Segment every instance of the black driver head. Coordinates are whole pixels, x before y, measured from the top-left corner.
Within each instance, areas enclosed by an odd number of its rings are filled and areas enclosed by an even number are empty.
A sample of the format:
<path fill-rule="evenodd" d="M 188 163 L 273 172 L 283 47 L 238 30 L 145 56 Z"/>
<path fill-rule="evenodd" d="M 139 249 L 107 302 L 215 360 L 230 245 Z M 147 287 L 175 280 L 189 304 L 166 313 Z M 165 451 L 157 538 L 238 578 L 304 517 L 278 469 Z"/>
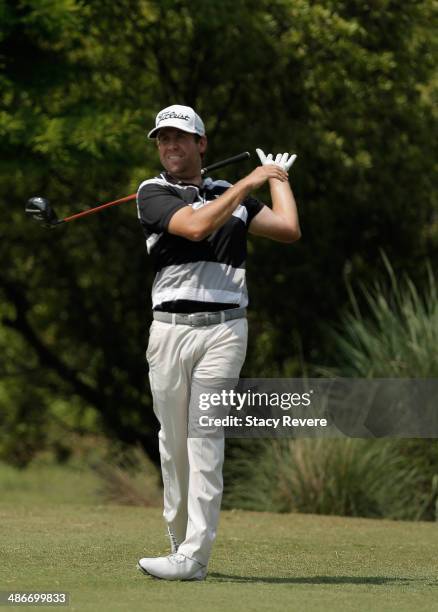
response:
<path fill-rule="evenodd" d="M 33 197 L 28 200 L 25 211 L 31 218 L 47 227 L 52 227 L 60 223 L 54 211 L 51 207 L 47 199 L 40 197 Z"/>

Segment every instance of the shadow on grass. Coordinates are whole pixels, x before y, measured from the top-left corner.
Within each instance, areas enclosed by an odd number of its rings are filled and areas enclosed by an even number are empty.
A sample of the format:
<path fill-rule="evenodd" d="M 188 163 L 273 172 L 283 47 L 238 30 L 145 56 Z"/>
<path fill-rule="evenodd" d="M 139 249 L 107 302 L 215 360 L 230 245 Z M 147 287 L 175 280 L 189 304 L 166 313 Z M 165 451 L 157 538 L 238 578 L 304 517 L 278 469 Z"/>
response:
<path fill-rule="evenodd" d="M 230 575 L 212 572 L 208 574 L 208 578 L 221 582 L 256 583 L 287 584 L 310 584 L 321 585 L 326 584 L 331 585 L 335 584 L 380 585 L 395 584 L 404 585 L 413 582 L 418 582 L 418 580 L 409 578 L 402 578 L 378 576 L 359 577 L 349 576 L 333 576 L 295 577 L 291 578 L 285 577 L 264 577 L 246 576 Z"/>

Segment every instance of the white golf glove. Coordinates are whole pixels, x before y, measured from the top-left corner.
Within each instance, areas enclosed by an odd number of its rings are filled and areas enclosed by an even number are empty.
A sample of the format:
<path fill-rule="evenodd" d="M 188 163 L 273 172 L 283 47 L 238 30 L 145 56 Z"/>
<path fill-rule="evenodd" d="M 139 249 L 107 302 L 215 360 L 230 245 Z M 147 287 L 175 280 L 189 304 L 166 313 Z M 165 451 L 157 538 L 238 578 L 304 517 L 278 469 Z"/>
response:
<path fill-rule="evenodd" d="M 260 160 L 262 165 L 274 164 L 280 167 L 287 172 L 288 172 L 291 167 L 296 159 L 297 155 L 293 154 L 289 155 L 287 152 L 282 154 L 280 153 L 276 155 L 275 160 L 272 154 L 268 154 L 267 157 L 262 150 L 257 148 L 256 152 Z"/>

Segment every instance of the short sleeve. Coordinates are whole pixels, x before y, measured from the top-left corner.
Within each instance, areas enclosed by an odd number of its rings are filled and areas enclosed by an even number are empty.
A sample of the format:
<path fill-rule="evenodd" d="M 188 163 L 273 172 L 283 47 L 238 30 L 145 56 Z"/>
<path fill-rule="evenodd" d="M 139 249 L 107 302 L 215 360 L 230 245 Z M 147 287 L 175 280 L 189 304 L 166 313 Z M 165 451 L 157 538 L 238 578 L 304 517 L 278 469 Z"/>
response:
<path fill-rule="evenodd" d="M 138 191 L 137 196 L 138 215 L 140 220 L 150 231 L 160 233 L 167 230 L 170 220 L 174 213 L 187 205 L 180 197 L 164 186 L 152 182 L 141 186 Z"/>
<path fill-rule="evenodd" d="M 243 201 L 243 205 L 246 207 L 248 215 L 247 220 L 247 226 L 248 228 L 252 220 L 260 211 L 263 208 L 264 204 L 259 201 L 255 198 L 251 196 L 249 196 Z"/>

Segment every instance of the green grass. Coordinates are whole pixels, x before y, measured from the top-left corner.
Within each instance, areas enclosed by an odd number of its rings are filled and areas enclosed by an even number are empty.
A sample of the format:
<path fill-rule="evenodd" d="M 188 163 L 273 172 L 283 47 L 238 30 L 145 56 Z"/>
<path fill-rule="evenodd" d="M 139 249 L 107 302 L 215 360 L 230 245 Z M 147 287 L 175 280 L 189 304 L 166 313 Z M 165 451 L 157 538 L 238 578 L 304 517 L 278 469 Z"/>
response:
<path fill-rule="evenodd" d="M 95 504 L 99 502 L 99 494 L 102 484 L 96 474 L 86 467 L 53 465 L 42 463 L 31 464 L 27 469 L 19 469 L 0 462 L 0 499 L 19 505 L 23 504 L 52 505 L 71 503 L 88 504 Z"/>
<path fill-rule="evenodd" d="M 222 513 L 218 536 L 206 581 L 174 583 L 149 578 L 136 570 L 136 561 L 140 556 L 167 554 L 168 544 L 160 509 L 97 504 L 87 476 L 82 474 L 82 485 L 65 469 L 62 484 L 65 493 L 54 501 L 55 493 L 61 482 L 60 473 L 56 482 L 46 473 L 45 491 L 52 491 L 50 501 L 43 490 L 30 487 L 26 471 L 16 478 L 15 492 L 5 490 L 5 470 L 0 470 L 0 590 L 67 590 L 71 597 L 71 611 L 134 611 L 141 610 L 161 612 L 245 610 L 254 611 L 407 611 L 438 610 L 437 549 L 436 524 L 420 522 L 405 522 L 292 514 L 283 514 L 230 511 Z M 28 485 L 19 493 L 21 482 Z"/>

